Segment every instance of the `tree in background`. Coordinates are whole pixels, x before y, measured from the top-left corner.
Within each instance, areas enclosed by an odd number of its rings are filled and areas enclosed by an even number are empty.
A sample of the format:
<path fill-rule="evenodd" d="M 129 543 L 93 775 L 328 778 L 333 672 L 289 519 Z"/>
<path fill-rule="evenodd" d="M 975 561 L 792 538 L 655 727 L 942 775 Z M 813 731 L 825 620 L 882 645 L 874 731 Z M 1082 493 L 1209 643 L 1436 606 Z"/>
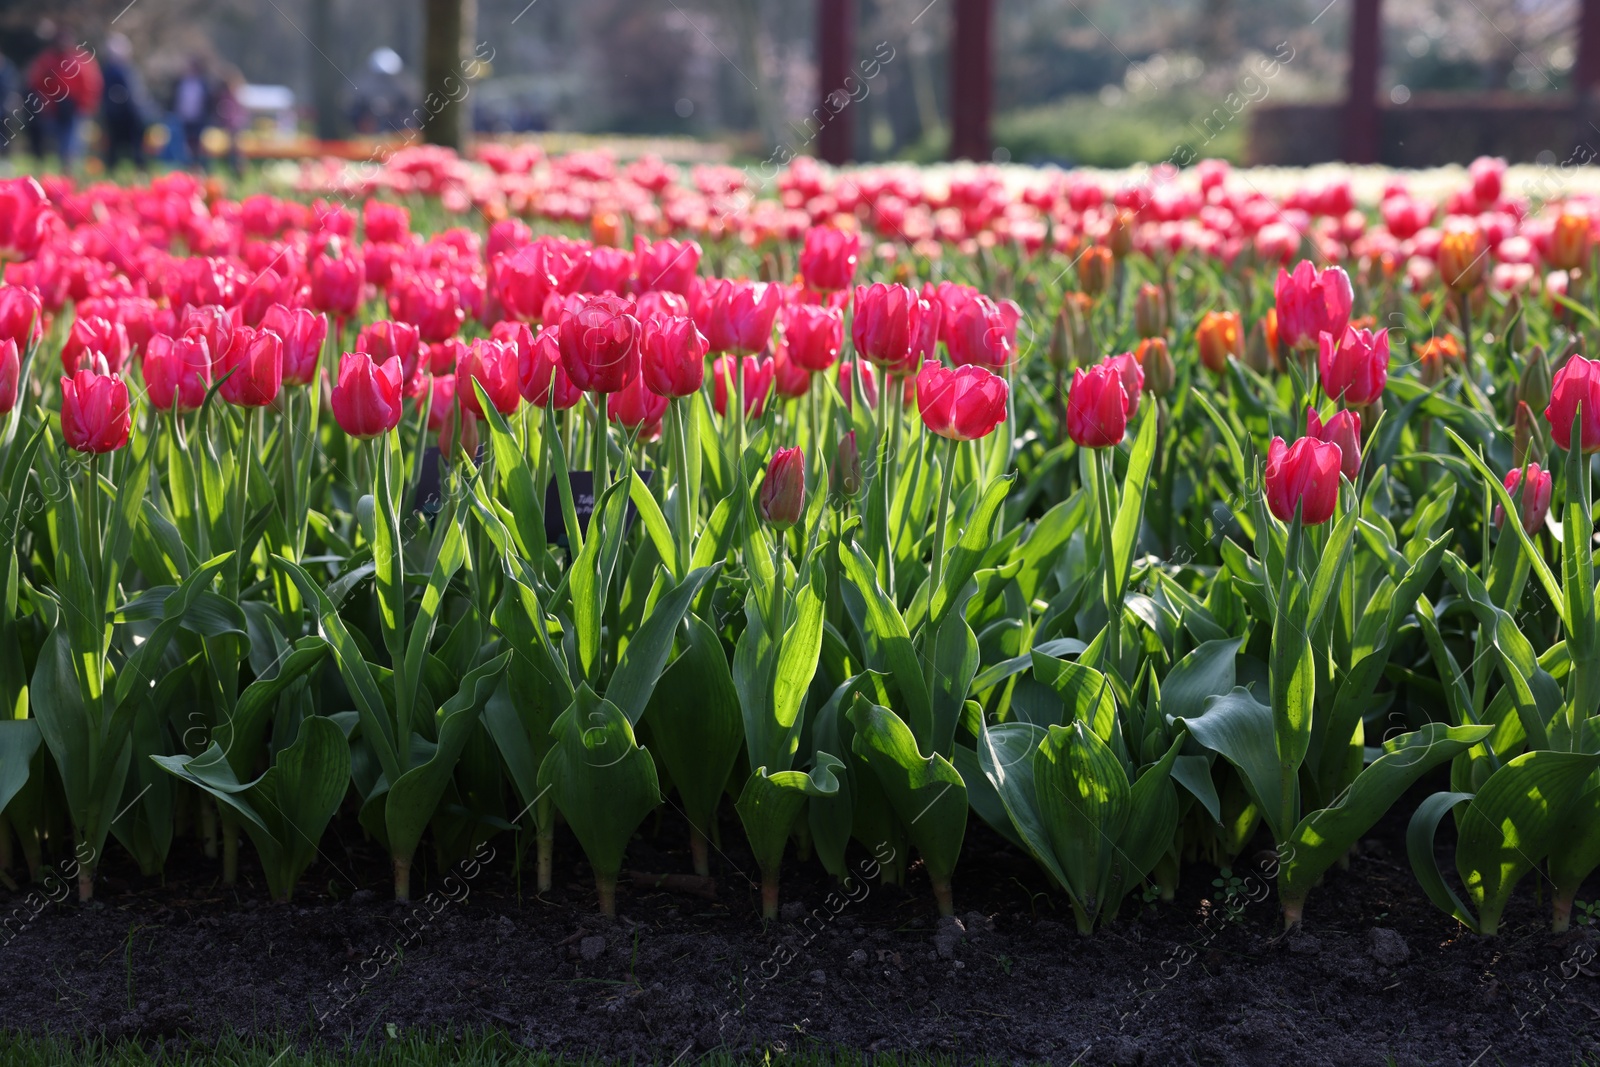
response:
<path fill-rule="evenodd" d="M 471 48 L 476 19 L 476 0 L 425 0 L 423 133 L 428 143 L 463 150 L 471 127 L 466 58 Z"/>

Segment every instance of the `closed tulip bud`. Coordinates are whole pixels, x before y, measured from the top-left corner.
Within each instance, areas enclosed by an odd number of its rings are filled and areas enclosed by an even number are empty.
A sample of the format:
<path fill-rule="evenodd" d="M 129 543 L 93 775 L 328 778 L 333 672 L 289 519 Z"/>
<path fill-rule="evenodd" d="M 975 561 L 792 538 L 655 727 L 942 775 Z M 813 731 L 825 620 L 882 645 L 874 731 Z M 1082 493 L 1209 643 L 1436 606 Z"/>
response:
<path fill-rule="evenodd" d="M 1081 291 L 1092 298 L 1099 295 L 1110 288 L 1114 275 L 1115 261 L 1112 251 L 1108 248 L 1099 245 L 1087 248 L 1078 262 L 1078 277 Z"/>
<path fill-rule="evenodd" d="M 805 507 L 805 464 L 802 448 L 781 448 L 774 454 L 759 492 L 759 511 L 764 520 L 782 530 L 801 520 Z"/>
<path fill-rule="evenodd" d="M 17 343 L 13 338 L 0 339 L 0 415 L 9 414 L 14 408 L 18 397 L 20 369 L 20 363 Z M 207 365 L 209 370 L 209 359 Z"/>
<path fill-rule="evenodd" d="M 559 327 L 559 343 L 563 363 L 571 382 L 584 391 L 608 393 L 619 391 L 639 373 L 640 358 L 639 343 L 640 326 L 631 301 L 609 294 L 585 297 L 578 306 L 562 312 Z"/>
<path fill-rule="evenodd" d="M 19 350 L 25 350 L 33 343 L 42 338 L 44 327 L 44 313 L 39 295 L 32 290 L 13 285 L 0 286 L 0 338 L 15 340 Z"/>
<path fill-rule="evenodd" d="M 929 431 L 951 440 L 970 441 L 987 436 L 1006 418 L 1009 389 L 1005 379 L 985 368 L 974 365 L 948 369 L 934 360 L 924 362 L 916 378 L 916 400 L 922 421 Z"/>
<path fill-rule="evenodd" d="M 282 341 L 276 333 L 240 326 L 234 330 L 227 349 L 216 357 L 213 373 L 221 382 L 219 391 L 226 402 L 242 407 L 266 407 L 277 398 L 282 382 Z"/>
<path fill-rule="evenodd" d="M 776 285 L 743 281 L 722 280 L 708 283 L 709 316 L 705 331 L 711 352 L 754 355 L 767 350 L 775 320 L 782 303 L 782 293 Z"/>
<path fill-rule="evenodd" d="M 1210 372 L 1220 375 L 1226 372 L 1228 358 L 1238 359 L 1244 355 L 1242 319 L 1238 312 L 1228 311 L 1209 311 L 1204 314 L 1196 328 L 1196 344 L 1201 363 Z M 1264 367 L 1258 372 L 1265 373 Z"/>
<path fill-rule="evenodd" d="M 518 386 L 523 397 L 536 407 L 543 408 L 552 403 L 556 410 L 566 410 L 578 405 L 584 392 L 573 384 L 567 374 L 560 353 L 557 326 L 547 325 L 540 329 L 528 351 L 526 359 L 518 352 Z"/>
<path fill-rule="evenodd" d="M 357 336 L 355 350 L 369 354 L 375 362 L 382 363 L 392 356 L 400 358 L 405 379 L 409 382 L 418 375 L 422 349 L 420 334 L 416 326 L 402 321 L 379 320 L 362 327 Z"/>
<path fill-rule="evenodd" d="M 1117 369 L 1104 363 L 1075 371 L 1069 392 L 1066 416 L 1068 435 L 1079 447 L 1096 448 L 1113 447 L 1121 442 L 1126 433 L 1127 421 L 1126 403 L 1122 378 Z"/>
<path fill-rule="evenodd" d="M 74 319 L 62 351 L 62 361 L 65 372 L 70 375 L 82 367 L 89 367 L 101 373 L 119 373 L 126 363 L 130 346 L 126 330 L 120 322 L 112 322 L 97 316 Z"/>
<path fill-rule="evenodd" d="M 1338 411 L 1324 424 L 1315 409 L 1307 408 L 1306 436 L 1336 445 L 1341 451 L 1341 472 L 1346 479 L 1355 482 L 1359 476 L 1361 465 L 1361 421 L 1358 413 L 1347 410 Z"/>
<path fill-rule="evenodd" d="M 1165 294 L 1161 287 L 1148 282 L 1141 285 L 1136 295 L 1134 310 L 1135 329 L 1140 337 L 1152 337 L 1162 335 L 1167 331 L 1167 314 Z"/>
<path fill-rule="evenodd" d="M 1161 337 L 1152 337 L 1141 340 L 1135 352 L 1143 372 L 1146 390 L 1158 397 L 1166 397 L 1175 386 L 1176 368 L 1165 339 Z"/>
<path fill-rule="evenodd" d="M 987 297 L 979 295 L 965 302 L 955 313 L 947 341 L 951 361 L 957 365 L 979 365 L 995 370 L 1003 369 L 1015 353 L 1015 321 L 1009 319 L 1001 307 Z"/>
<path fill-rule="evenodd" d="M 1584 454 L 1600 451 L 1600 361 L 1592 361 L 1576 353 L 1555 373 L 1549 403 L 1544 412 L 1553 438 L 1558 446 L 1564 449 L 1573 447 L 1571 436 L 1574 420 L 1581 411 L 1580 438 L 1576 443 Z"/>
<path fill-rule="evenodd" d="M 783 347 L 792 363 L 810 372 L 822 372 L 831 368 L 839 356 L 843 338 L 843 314 L 841 310 L 820 305 L 796 304 L 783 309 L 782 324 Z"/>
<path fill-rule="evenodd" d="M 1524 530 L 1531 535 L 1535 534 L 1544 524 L 1549 511 L 1553 487 L 1553 476 L 1535 463 L 1526 465 L 1526 481 L 1524 485 L 1524 467 L 1518 466 L 1509 471 L 1503 482 L 1505 489 L 1511 494 L 1514 501 L 1520 500 L 1520 508 Z M 1504 522 L 1504 509 L 1497 504 L 1492 517 L 1493 525 L 1498 529 Z"/>
<path fill-rule="evenodd" d="M 335 419 L 346 434 L 359 439 L 371 439 L 384 435 L 398 425 L 402 412 L 403 367 L 399 358 L 392 356 L 378 365 L 368 353 L 353 352 L 343 355 L 338 370 L 338 379 L 331 391 L 330 401 Z"/>
<path fill-rule="evenodd" d="M 1125 415 L 1130 424 L 1137 413 L 1141 396 L 1145 389 L 1144 371 L 1140 362 L 1132 353 L 1123 353 L 1119 355 L 1107 357 L 1102 363 L 1117 373 L 1123 388 Z"/>
<path fill-rule="evenodd" d="M 1337 339 L 1343 335 L 1349 322 L 1353 301 L 1353 290 L 1348 274 L 1340 267 L 1328 267 L 1319 274 L 1309 260 L 1301 260 L 1291 274 L 1280 268 L 1275 283 L 1275 318 L 1276 342 L 1293 351 L 1308 351 L 1318 345 L 1320 335 L 1326 333 Z"/>
<path fill-rule="evenodd" d="M 923 304 L 916 292 L 905 286 L 876 283 L 869 286 L 856 286 L 852 339 L 858 355 L 870 362 L 889 368 L 900 368 L 908 362 L 921 335 Z"/>
<path fill-rule="evenodd" d="M 274 304 L 264 312 L 260 327 L 278 334 L 283 343 L 283 380 L 286 385 L 309 385 L 315 377 L 319 358 L 328 332 L 327 316 L 316 314 L 305 308 L 289 308 L 281 304 Z"/>
<path fill-rule="evenodd" d="M 1449 288 L 1457 292 L 1466 292 L 1476 288 L 1486 272 L 1489 260 L 1487 239 L 1475 221 L 1464 221 L 1457 217 L 1440 238 L 1437 263 L 1441 278 Z"/>
<path fill-rule="evenodd" d="M 1547 259 L 1552 268 L 1567 271 L 1586 267 L 1589 263 L 1592 240 L 1591 221 L 1586 211 L 1574 205 L 1565 205 L 1553 224 L 1549 239 Z"/>
<path fill-rule="evenodd" d="M 662 397 L 686 397 L 698 392 L 703 382 L 708 343 L 689 316 L 663 316 L 645 322 L 641 334 L 641 372 L 645 386 Z"/>
<path fill-rule="evenodd" d="M 809 289 L 825 292 L 844 290 L 851 285 L 857 265 L 861 240 L 859 232 L 815 225 L 806 231 L 799 259 L 800 274 Z"/>
<path fill-rule="evenodd" d="M 61 423 L 63 439 L 68 446 L 79 452 L 100 454 L 116 450 L 127 444 L 131 427 L 131 412 L 128 389 L 119 374 L 99 374 L 82 368 L 70 377 L 61 377 L 62 402 Z"/>
<path fill-rule="evenodd" d="M 784 348 L 780 347 L 772 359 L 774 370 L 774 382 L 777 395 L 786 399 L 798 399 L 807 393 L 811 385 L 812 373 L 792 362 Z"/>
<path fill-rule="evenodd" d="M 1117 259 L 1125 258 L 1132 250 L 1133 229 L 1137 216 L 1131 209 L 1121 209 L 1116 212 L 1106 235 L 1106 245 L 1113 256 Z"/>
<path fill-rule="evenodd" d="M 1519 400 L 1516 405 L 1513 423 L 1513 444 L 1512 461 L 1515 466 L 1520 467 L 1526 462 L 1530 452 L 1534 434 L 1533 410 L 1526 402 Z"/>
<path fill-rule="evenodd" d="M 195 333 L 176 338 L 158 334 L 152 337 L 148 343 L 142 366 L 147 394 L 153 406 L 160 411 L 178 410 L 184 412 L 197 410 L 202 404 L 212 381 L 212 361 L 207 342 L 203 334 Z"/>
<path fill-rule="evenodd" d="M 353 316 L 360 306 L 365 277 L 364 261 L 353 253 L 341 256 L 319 255 L 312 257 L 309 267 L 311 306 L 318 311 L 329 312 L 343 319 Z"/>
<path fill-rule="evenodd" d="M 462 410 L 478 417 L 485 416 L 476 391 L 472 386 L 473 381 L 482 386 L 493 407 L 502 415 L 512 415 L 521 401 L 517 354 L 514 346 L 501 341 L 479 339 L 474 341 L 456 371 L 458 393 Z"/>
<path fill-rule="evenodd" d="M 1525 403 L 1534 410 L 1540 410 L 1550 402 L 1552 379 L 1549 363 L 1542 346 L 1535 345 L 1529 351 L 1524 360 L 1518 383 L 1516 395 L 1518 400 Z"/>
<path fill-rule="evenodd" d="M 839 443 L 836 462 L 831 472 L 834 489 L 847 498 L 854 498 L 859 492 L 864 481 L 859 449 L 854 430 L 846 433 Z"/>
<path fill-rule="evenodd" d="M 733 377 L 736 366 L 742 377 L 746 418 L 758 419 L 764 410 L 767 397 L 774 383 L 776 369 L 772 358 L 722 356 L 712 362 L 713 385 L 713 408 L 720 417 L 726 415 L 729 407 L 728 397 L 739 388 Z"/>
<path fill-rule="evenodd" d="M 1374 403 L 1380 399 L 1386 386 L 1390 351 L 1387 332 L 1347 327 L 1337 344 L 1327 332 L 1320 335 L 1318 365 L 1323 387 L 1329 398 L 1351 405 L 1360 406 Z"/>
<path fill-rule="evenodd" d="M 1298 512 L 1304 525 L 1318 525 L 1329 520 L 1337 506 L 1342 460 L 1341 450 L 1335 445 L 1304 436 L 1288 447 L 1281 437 L 1275 437 L 1270 444 L 1265 470 L 1265 495 L 1271 513 L 1281 521 L 1290 522 Z"/>
<path fill-rule="evenodd" d="M 838 365 L 838 387 L 843 398 L 847 409 L 853 410 L 855 394 L 854 371 L 859 367 L 861 371 L 861 389 L 868 406 L 874 409 L 877 405 L 879 396 L 877 377 L 871 363 L 846 361 Z"/>
<path fill-rule="evenodd" d="M 621 390 L 605 397 L 606 413 L 609 418 L 627 430 L 635 431 L 641 440 L 651 440 L 659 436 L 662 418 L 670 401 L 668 397 L 656 393 L 645 387 L 642 377 L 637 377 Z"/>

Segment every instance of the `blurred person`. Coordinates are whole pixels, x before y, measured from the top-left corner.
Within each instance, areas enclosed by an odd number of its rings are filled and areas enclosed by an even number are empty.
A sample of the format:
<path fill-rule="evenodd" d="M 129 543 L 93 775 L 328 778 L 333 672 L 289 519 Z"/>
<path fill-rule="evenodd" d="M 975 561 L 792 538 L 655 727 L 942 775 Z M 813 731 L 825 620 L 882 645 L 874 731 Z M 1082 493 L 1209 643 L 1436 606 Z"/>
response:
<path fill-rule="evenodd" d="M 236 178 L 243 173 L 243 153 L 241 136 L 248 124 L 248 113 L 243 102 L 243 92 L 246 82 L 241 72 L 232 67 L 222 83 L 216 101 L 217 122 L 228 135 L 228 164 Z"/>
<path fill-rule="evenodd" d="M 42 131 L 50 140 L 65 169 L 74 170 L 81 151 L 82 125 L 85 118 L 98 112 L 103 89 L 103 77 L 97 61 L 89 50 L 72 41 L 64 29 L 52 28 L 49 43 L 28 67 L 27 85 L 43 102 L 39 115 Z"/>
<path fill-rule="evenodd" d="M 133 60 L 131 42 L 122 33 L 113 33 L 106 40 L 103 70 L 104 86 L 105 160 L 107 171 L 114 170 L 123 159 L 129 159 L 141 171 L 147 166 L 144 148 L 145 135 L 150 113 L 145 87 Z"/>
<path fill-rule="evenodd" d="M 174 87 L 172 110 L 181 131 L 190 167 L 208 170 L 209 162 L 202 140 L 203 131 L 213 122 L 217 96 L 208 76 L 204 60 L 198 56 L 193 56 Z"/>
<path fill-rule="evenodd" d="M 357 76 L 351 117 L 353 125 L 360 133 L 385 133 L 402 132 L 405 120 L 412 111 L 412 93 L 401 58 L 392 48 L 380 47 L 371 53 L 364 71 Z"/>

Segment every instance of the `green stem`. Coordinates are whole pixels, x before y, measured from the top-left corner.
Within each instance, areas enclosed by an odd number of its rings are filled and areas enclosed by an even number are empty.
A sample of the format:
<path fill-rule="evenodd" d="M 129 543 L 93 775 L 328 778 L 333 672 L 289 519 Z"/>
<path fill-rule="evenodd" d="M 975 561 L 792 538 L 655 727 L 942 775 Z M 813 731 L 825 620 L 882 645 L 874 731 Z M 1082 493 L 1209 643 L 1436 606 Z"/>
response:
<path fill-rule="evenodd" d="M 1104 572 L 1103 590 L 1108 619 L 1108 660 L 1120 674 L 1121 668 L 1121 637 L 1122 605 L 1120 592 L 1117 587 L 1113 530 L 1109 468 L 1112 461 L 1110 449 L 1098 449 L 1096 453 L 1095 462 Z"/>
<path fill-rule="evenodd" d="M 597 392 L 593 425 L 592 454 L 593 496 L 597 507 L 601 495 L 609 484 L 609 471 L 608 438 L 606 424 L 606 417 L 607 394 Z"/>
<path fill-rule="evenodd" d="M 688 465 L 688 451 L 685 424 L 685 402 L 680 398 L 673 398 L 669 405 L 671 459 L 675 481 L 674 516 L 676 520 L 674 533 L 678 552 L 678 572 L 675 577 L 680 581 L 687 574 L 691 557 L 692 522 L 690 508 L 691 488 Z"/>
<path fill-rule="evenodd" d="M 945 551 L 947 523 L 959 442 L 952 438 L 945 442 L 940 494 L 935 516 L 933 548 L 927 596 L 928 600 L 927 616 L 931 624 L 934 620 L 933 614 L 935 597 L 940 589 Z M 929 692 L 933 692 L 933 683 L 936 666 L 932 656 L 924 656 L 925 681 Z M 931 634 L 929 639 L 936 642 L 938 634 Z"/>

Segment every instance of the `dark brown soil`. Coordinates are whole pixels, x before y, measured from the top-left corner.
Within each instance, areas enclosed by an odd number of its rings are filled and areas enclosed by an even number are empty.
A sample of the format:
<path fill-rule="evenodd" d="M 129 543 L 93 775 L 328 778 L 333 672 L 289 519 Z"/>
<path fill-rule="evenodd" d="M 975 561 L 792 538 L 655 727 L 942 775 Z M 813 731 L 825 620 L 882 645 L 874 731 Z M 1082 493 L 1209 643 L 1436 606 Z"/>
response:
<path fill-rule="evenodd" d="M 1405 804 L 1311 897 L 1303 931 L 1281 937 L 1274 899 L 1239 898 L 1229 919 L 1206 867 L 1188 867 L 1177 900 L 1126 917 L 1092 939 L 1075 934 L 1066 898 L 1049 892 L 1034 866 L 974 820 L 954 887 L 963 930 L 939 921 L 920 871 L 909 874 L 910 893 L 872 883 L 862 899 L 847 902 L 813 862 L 787 866 L 785 921 L 762 924 L 750 857 L 738 846 L 716 856 L 719 896 L 624 886 L 615 922 L 599 918 L 576 844 L 562 837 L 554 892 L 533 896 L 531 868 L 517 881 L 507 835 L 477 873 L 421 876 L 412 907 L 387 901 L 387 864 L 349 819 L 337 822 L 292 906 L 270 905 L 247 848 L 238 890 L 224 890 L 190 841 L 177 843 L 164 885 L 143 878 L 120 851 L 106 858 L 96 904 L 48 904 L 0 949 L 0 1029 L 99 1034 L 157 1044 L 233 1032 L 302 1042 L 414 1029 L 502 1028 L 530 1047 L 671 1064 L 711 1049 L 918 1051 L 963 1059 L 1096 1064 L 1600 1064 L 1600 932 L 1548 933 L 1546 906 L 1524 885 L 1498 939 L 1473 937 L 1432 907 L 1416 885 L 1403 854 Z M 634 868 L 676 874 L 691 869 L 679 822 L 669 817 L 633 843 L 628 860 Z M 0 907 L 30 912 L 26 891 L 0 894 Z"/>

